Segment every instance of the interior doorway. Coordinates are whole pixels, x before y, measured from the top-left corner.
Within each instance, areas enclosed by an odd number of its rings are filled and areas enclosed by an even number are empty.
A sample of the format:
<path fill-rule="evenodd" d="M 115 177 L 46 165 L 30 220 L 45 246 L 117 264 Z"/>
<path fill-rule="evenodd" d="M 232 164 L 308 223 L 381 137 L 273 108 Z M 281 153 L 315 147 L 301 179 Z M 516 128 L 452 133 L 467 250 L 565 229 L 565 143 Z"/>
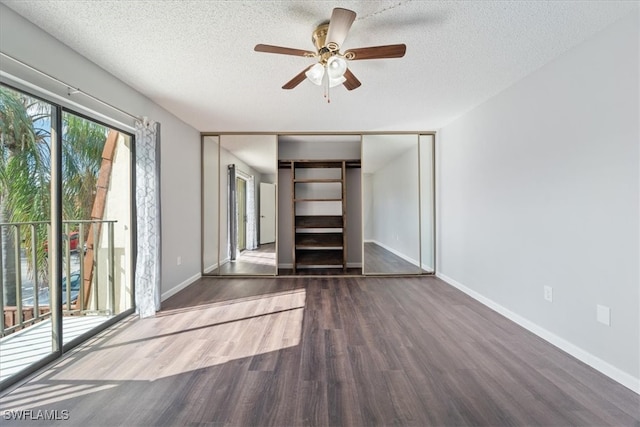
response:
<path fill-rule="evenodd" d="M 276 232 L 276 185 L 271 183 L 266 183 L 260 182 L 260 201 L 259 205 L 260 213 L 259 245 L 263 245 L 275 242 Z"/>
<path fill-rule="evenodd" d="M 246 249 L 247 223 L 247 193 L 246 189 L 247 183 L 242 177 L 236 177 L 237 207 L 236 211 L 237 213 L 237 217 L 236 224 L 238 225 L 237 240 L 237 249 L 239 253 Z"/>

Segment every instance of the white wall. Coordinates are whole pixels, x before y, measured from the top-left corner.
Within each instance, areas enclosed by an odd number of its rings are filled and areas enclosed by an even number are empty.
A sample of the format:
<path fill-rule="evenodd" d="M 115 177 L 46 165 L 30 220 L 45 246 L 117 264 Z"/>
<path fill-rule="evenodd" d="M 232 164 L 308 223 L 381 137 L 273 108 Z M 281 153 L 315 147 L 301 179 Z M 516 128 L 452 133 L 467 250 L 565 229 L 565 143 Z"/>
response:
<path fill-rule="evenodd" d="M 198 131 L 181 121 L 153 102 L 15 13 L 4 5 L 0 4 L 0 50 L 26 63 L 100 99 L 138 116 L 146 116 L 162 124 L 161 164 L 162 232 L 162 292 L 165 297 L 175 290 L 189 283 L 199 276 L 201 262 L 199 245 L 195 243 L 200 241 L 200 168 L 193 166 L 200 164 L 200 136 Z M 22 78 L 36 81 L 46 89 L 66 97 L 67 88 L 24 72 Z M 71 100 L 101 110 L 100 106 L 79 95 L 74 95 Z M 1 69 L 22 72 L 9 61 L 2 58 Z M 107 114 L 117 117 L 117 113 L 102 109 Z M 181 265 L 177 265 L 177 257 L 181 257 Z"/>
<path fill-rule="evenodd" d="M 337 135 L 335 136 L 326 136 L 327 139 L 332 138 L 335 140 L 319 140 L 320 137 L 308 136 L 309 140 L 304 140 L 305 136 L 300 136 L 298 140 L 287 140 L 279 139 L 278 146 L 278 159 L 285 159 L 295 160 L 306 159 L 359 159 L 361 155 L 361 145 L 359 140 L 354 140 L 353 136 L 345 136 L 343 141 L 341 136 Z"/>
<path fill-rule="evenodd" d="M 131 244 L 131 216 L 128 208 L 131 195 L 129 188 L 131 180 L 130 166 L 131 158 L 131 139 L 119 133 L 114 154 L 108 190 L 106 196 L 103 219 L 117 221 L 113 224 L 114 238 L 114 276 L 115 298 L 113 308 L 116 314 L 132 308 L 131 299 L 132 291 L 129 273 L 132 267 L 130 262 Z M 105 285 L 109 283 L 109 270 L 108 259 L 109 235 L 108 226 L 103 226 L 97 248 L 101 252 L 98 256 L 98 265 L 97 273 L 99 277 L 97 283 Z M 106 305 L 109 300 L 109 286 L 98 286 L 100 309 L 111 308 Z"/>
<path fill-rule="evenodd" d="M 438 271 L 446 279 L 612 377 L 639 392 L 640 363 L 639 226 L 639 48 L 638 13 L 634 13 L 576 47 L 444 128 L 438 134 L 437 150 L 438 222 Z M 611 327 L 596 322 L 597 303 L 611 308 Z M 553 303 L 543 300 L 543 284 L 553 287 Z"/>
<path fill-rule="evenodd" d="M 372 239 L 403 254 L 418 265 L 419 240 L 417 231 L 419 222 L 418 215 L 418 144 L 375 173 L 372 178 L 374 203 L 373 210 L 374 214 Z"/>

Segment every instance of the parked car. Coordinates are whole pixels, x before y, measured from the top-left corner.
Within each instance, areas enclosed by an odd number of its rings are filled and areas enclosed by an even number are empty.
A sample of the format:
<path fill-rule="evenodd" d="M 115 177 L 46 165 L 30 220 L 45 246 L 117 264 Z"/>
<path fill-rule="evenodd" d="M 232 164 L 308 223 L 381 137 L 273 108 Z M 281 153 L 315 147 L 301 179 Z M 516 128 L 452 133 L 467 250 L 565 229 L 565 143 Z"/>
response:
<path fill-rule="evenodd" d="M 78 298 L 80 291 L 81 279 L 79 271 L 75 271 L 70 274 L 70 297 L 71 303 L 75 303 Z M 38 295 L 38 302 L 39 306 L 44 306 L 49 305 L 50 302 L 49 287 L 40 291 Z M 66 304 L 67 300 L 67 284 L 66 277 L 63 277 L 62 284 L 62 296 L 63 304 Z M 23 299 L 23 306 L 33 306 L 35 302 L 33 296 Z"/>
<path fill-rule="evenodd" d="M 63 242 L 68 242 L 70 252 L 74 253 L 78 252 L 78 248 L 80 239 L 79 236 L 79 232 L 75 231 L 68 234 L 70 235 L 63 234 Z M 47 254 L 48 252 L 48 241 L 44 241 L 44 249 Z M 85 251 L 86 253 L 86 248 Z"/>

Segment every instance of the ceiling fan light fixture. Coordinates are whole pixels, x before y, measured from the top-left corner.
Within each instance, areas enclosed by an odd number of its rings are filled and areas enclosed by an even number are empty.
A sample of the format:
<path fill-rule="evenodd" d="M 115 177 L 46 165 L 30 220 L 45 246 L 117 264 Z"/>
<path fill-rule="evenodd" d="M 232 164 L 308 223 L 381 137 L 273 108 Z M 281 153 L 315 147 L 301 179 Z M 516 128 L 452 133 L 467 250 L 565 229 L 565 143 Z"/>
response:
<path fill-rule="evenodd" d="M 343 77 L 347 69 L 347 63 L 345 59 L 340 56 L 335 55 L 330 57 L 327 61 L 326 68 L 327 66 L 327 72 L 331 80 L 337 80 Z"/>
<path fill-rule="evenodd" d="M 329 77 L 329 87 L 332 88 L 342 84 L 346 81 L 346 78 L 343 76 L 341 76 L 337 78 L 333 78 Z"/>
<path fill-rule="evenodd" d="M 319 86 L 322 85 L 323 77 L 325 72 L 324 67 L 321 63 L 317 63 L 305 72 L 306 77 L 314 84 Z"/>

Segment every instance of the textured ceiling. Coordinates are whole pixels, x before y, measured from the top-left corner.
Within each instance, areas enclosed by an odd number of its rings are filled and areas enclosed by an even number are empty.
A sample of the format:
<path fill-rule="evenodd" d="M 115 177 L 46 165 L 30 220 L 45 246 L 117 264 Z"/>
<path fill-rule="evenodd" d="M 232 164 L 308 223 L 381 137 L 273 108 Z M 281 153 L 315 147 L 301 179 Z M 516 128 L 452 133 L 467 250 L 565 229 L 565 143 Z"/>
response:
<path fill-rule="evenodd" d="M 201 131 L 360 131 L 383 130 L 436 130 L 512 84 L 636 8 L 639 2 L 593 1 L 463 1 L 459 2 L 395 1 L 345 1 L 341 2 L 303 1 L 89 1 L 5 0 L 5 4 L 69 46 Z M 261 43 L 312 50 L 311 33 L 317 24 L 329 18 L 333 7 L 353 9 L 358 15 L 344 44 L 348 48 L 400 43 L 408 45 L 405 58 L 351 62 L 349 68 L 363 82 L 361 87 L 349 93 L 342 85 L 332 90 L 330 105 L 324 101 L 321 88 L 305 81 L 292 91 L 281 90 L 281 86 L 313 61 L 312 59 L 253 52 L 254 44 Z"/>

